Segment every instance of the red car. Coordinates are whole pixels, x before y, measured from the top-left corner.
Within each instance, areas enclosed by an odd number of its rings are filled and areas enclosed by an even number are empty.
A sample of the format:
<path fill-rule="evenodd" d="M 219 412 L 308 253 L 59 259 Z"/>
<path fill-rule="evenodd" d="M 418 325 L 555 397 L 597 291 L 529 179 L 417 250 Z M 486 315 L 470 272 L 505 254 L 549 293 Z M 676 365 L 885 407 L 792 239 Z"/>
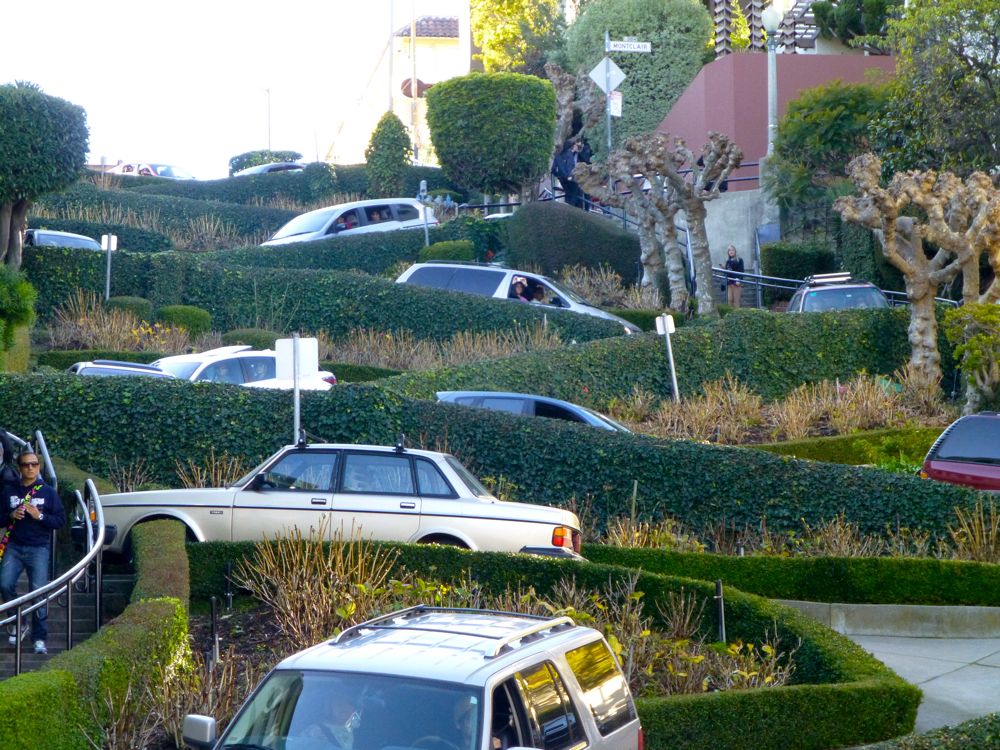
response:
<path fill-rule="evenodd" d="M 993 412 L 983 412 L 962 417 L 947 428 L 931 447 L 924 461 L 921 476 L 941 481 L 968 486 L 981 490 L 1000 492 L 1000 414 Z"/>

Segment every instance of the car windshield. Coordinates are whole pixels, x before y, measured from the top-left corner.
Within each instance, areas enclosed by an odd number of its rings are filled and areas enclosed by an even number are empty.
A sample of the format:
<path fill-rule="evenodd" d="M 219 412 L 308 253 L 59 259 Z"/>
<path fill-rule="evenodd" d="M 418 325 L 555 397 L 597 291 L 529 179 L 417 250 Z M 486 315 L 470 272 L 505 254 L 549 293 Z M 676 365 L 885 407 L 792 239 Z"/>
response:
<path fill-rule="evenodd" d="M 445 455 L 446 461 L 455 471 L 466 486 L 476 498 L 492 498 L 493 496 L 465 466 L 453 456 L 449 455 Z"/>
<path fill-rule="evenodd" d="M 169 165 L 159 164 L 151 164 L 150 166 L 158 176 L 176 179 L 194 179 L 193 175 L 180 168 Z"/>
<path fill-rule="evenodd" d="M 614 430 L 622 432 L 631 433 L 630 429 L 620 423 L 609 417 L 586 407 L 579 407 L 600 421 L 612 427 Z"/>
<path fill-rule="evenodd" d="M 555 291 L 560 297 L 567 298 L 576 303 L 593 307 L 594 305 L 576 293 L 563 286 L 562 286 L 551 280 L 543 277 L 543 283 Z"/>
<path fill-rule="evenodd" d="M 945 438 L 937 447 L 935 458 L 939 460 L 959 461 L 994 464 L 1000 464 L 1000 418 L 971 416 L 962 420 L 953 427 Z"/>
<path fill-rule="evenodd" d="M 330 748 L 351 748 L 355 750 L 380 750 L 384 748 L 416 748 L 445 747 L 455 750 L 474 750 L 481 747 L 482 702 L 480 689 L 458 684 L 394 676 L 324 671 L 276 670 L 259 687 L 223 736 L 218 748 L 256 748 L 266 750 L 326 750 Z"/>
<path fill-rule="evenodd" d="M 828 288 L 814 289 L 806 292 L 803 304 L 803 312 L 849 309 L 863 309 L 884 308 L 889 306 L 885 297 L 878 289 L 871 287 L 844 287 L 840 288 Z"/>
<path fill-rule="evenodd" d="M 280 228 L 271 238 L 272 240 L 309 233 L 320 232 L 327 224 L 337 208 L 330 208 L 306 213 L 296 217 Z"/>
<path fill-rule="evenodd" d="M 194 361 L 169 361 L 159 360 L 152 363 L 154 366 L 171 373 L 175 376 L 182 379 L 189 379 L 201 362 Z"/>

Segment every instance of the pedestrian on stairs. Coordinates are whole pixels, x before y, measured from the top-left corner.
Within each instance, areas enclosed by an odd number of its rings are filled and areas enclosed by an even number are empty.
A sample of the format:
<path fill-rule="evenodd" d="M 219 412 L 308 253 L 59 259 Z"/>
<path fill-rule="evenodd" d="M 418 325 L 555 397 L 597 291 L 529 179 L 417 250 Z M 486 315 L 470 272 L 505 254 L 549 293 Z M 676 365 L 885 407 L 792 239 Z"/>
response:
<path fill-rule="evenodd" d="M 49 582 L 49 564 L 52 531 L 59 529 L 65 524 L 65 512 L 57 492 L 42 480 L 39 457 L 27 449 L 18 456 L 17 465 L 20 476 L 19 483 L 6 485 L 3 489 L 4 506 L 0 516 L 5 522 L 0 528 L 0 595 L 5 603 L 17 598 L 16 586 L 22 572 L 26 570 L 30 590 L 37 590 Z M 41 606 L 32 613 L 31 630 L 35 653 L 47 654 L 47 607 Z M 14 647 L 26 633 L 11 632 L 8 643 Z"/>

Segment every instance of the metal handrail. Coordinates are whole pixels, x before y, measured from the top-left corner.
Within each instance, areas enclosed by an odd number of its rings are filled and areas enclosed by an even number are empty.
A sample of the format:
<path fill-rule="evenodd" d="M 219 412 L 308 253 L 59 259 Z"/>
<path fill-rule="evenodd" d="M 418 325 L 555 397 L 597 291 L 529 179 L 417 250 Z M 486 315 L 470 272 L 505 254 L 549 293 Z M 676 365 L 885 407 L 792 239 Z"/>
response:
<path fill-rule="evenodd" d="M 101 558 L 105 535 L 105 520 L 99 495 L 92 480 L 88 478 L 85 483 L 85 496 L 93 503 L 94 520 L 90 516 L 87 503 L 76 490 L 78 504 L 83 506 L 88 542 L 88 552 L 71 568 L 43 587 L 0 605 L 0 617 L 7 611 L 16 610 L 14 614 L 0 619 L 0 628 L 14 622 L 17 639 L 15 654 L 15 675 L 21 673 L 21 645 L 20 634 L 25 616 L 57 599 L 65 593 L 67 602 L 67 650 L 72 648 L 72 596 L 74 584 L 85 576 L 91 563 L 95 563 L 95 610 L 96 627 L 100 628 L 102 579 Z"/>

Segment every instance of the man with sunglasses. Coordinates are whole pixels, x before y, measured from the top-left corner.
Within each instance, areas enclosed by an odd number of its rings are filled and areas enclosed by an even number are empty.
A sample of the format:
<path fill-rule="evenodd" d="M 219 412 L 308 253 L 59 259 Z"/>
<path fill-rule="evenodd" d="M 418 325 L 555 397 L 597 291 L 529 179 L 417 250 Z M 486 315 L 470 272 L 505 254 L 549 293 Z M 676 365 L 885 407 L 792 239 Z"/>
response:
<path fill-rule="evenodd" d="M 51 533 L 65 524 L 65 513 L 57 492 L 42 480 L 38 455 L 26 450 L 18 456 L 17 465 L 20 476 L 20 484 L 8 484 L 2 493 L 6 498 L 0 517 L 0 556 L 0 595 L 5 603 L 17 598 L 16 586 L 22 571 L 27 571 L 29 587 L 33 591 L 48 583 Z M 47 607 L 42 606 L 32 613 L 31 630 L 36 653 L 47 654 Z M 9 644 L 13 646 L 26 634 L 10 631 Z"/>

